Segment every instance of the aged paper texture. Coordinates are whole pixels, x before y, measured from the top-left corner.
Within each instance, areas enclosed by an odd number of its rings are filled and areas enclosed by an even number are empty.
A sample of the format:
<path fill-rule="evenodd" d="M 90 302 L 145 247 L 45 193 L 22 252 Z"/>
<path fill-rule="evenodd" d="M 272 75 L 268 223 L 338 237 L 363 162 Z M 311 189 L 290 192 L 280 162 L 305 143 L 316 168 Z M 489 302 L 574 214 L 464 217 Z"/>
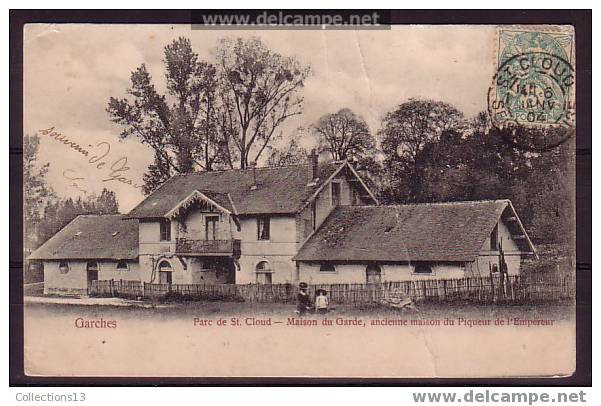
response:
<path fill-rule="evenodd" d="M 374 30 L 242 30 L 194 29 L 186 25 L 27 24 L 24 31 L 24 337 L 26 374 L 34 376 L 483 378 L 568 376 L 575 370 L 575 186 L 574 182 L 575 72 L 574 30 L 568 26 L 395 26 Z"/>

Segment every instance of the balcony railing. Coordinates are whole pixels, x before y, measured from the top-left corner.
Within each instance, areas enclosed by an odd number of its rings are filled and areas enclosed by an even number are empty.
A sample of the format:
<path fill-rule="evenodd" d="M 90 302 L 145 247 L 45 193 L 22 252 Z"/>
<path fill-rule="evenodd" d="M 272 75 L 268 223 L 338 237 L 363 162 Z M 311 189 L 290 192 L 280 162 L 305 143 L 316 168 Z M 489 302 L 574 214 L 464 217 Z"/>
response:
<path fill-rule="evenodd" d="M 240 240 L 235 239 L 225 240 L 197 240 L 182 238 L 176 239 L 176 253 L 185 254 L 208 255 L 229 255 L 240 256 Z"/>

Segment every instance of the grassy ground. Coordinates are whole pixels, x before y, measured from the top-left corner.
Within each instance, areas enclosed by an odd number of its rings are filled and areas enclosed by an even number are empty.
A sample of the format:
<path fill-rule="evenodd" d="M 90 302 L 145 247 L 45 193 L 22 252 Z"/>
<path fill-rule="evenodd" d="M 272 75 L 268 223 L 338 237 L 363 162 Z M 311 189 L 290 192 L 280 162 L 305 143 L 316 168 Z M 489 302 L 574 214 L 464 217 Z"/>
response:
<path fill-rule="evenodd" d="M 157 318 L 162 319 L 200 317 L 212 318 L 238 316 L 260 316 L 280 318 L 295 316 L 295 305 L 289 304 L 257 304 L 226 302 L 187 302 L 149 308 L 105 306 L 87 306 L 52 304 L 39 304 L 31 303 L 26 305 L 26 310 L 34 313 L 45 312 L 67 314 L 72 314 L 80 316 L 86 315 L 90 317 L 99 316 L 109 313 L 117 317 L 132 318 Z M 449 317 L 454 317 L 486 319 L 515 317 L 532 319 L 545 318 L 567 321 L 573 320 L 575 310 L 573 305 L 475 305 L 471 304 L 465 305 L 429 303 L 423 303 L 418 305 L 417 311 L 407 310 L 400 310 L 378 307 L 366 307 L 336 306 L 330 310 L 328 317 L 352 317 L 356 316 L 374 318 L 382 317 L 395 318 L 416 318 L 431 319 Z"/>

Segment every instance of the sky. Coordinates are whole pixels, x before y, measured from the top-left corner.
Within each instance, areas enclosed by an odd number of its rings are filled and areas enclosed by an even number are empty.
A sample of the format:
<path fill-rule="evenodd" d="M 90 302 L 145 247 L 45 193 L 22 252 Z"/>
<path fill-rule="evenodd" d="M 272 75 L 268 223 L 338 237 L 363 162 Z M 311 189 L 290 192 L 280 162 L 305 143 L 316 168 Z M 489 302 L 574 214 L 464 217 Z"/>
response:
<path fill-rule="evenodd" d="M 47 181 L 60 197 L 72 197 L 99 194 L 103 186 L 116 192 L 121 212 L 127 212 L 143 199 L 140 188 L 142 177 L 153 157 L 152 151 L 135 138 L 122 140 L 118 137 L 122 128 L 110 121 L 106 108 L 110 97 L 125 97 L 132 71 L 145 62 L 159 93 L 165 91 L 163 47 L 180 36 L 190 38 L 193 48 L 203 60 L 214 62 L 214 49 L 219 38 L 259 36 L 268 47 L 285 56 L 294 56 L 313 69 L 301 92 L 305 100 L 303 114 L 292 118 L 282 126 L 282 144 L 301 127 L 308 127 L 323 115 L 347 108 L 364 117 L 373 134 L 377 133 L 383 115 L 410 98 L 428 98 L 451 103 L 469 117 L 486 109 L 486 95 L 494 73 L 495 28 L 487 26 L 393 26 L 391 30 L 327 30 L 240 30 L 192 30 L 189 25 L 27 24 L 24 31 L 24 134 L 41 134 L 39 163 L 50 163 Z M 62 137 L 78 143 L 87 151 L 88 156 L 67 147 L 55 138 Z M 307 136 L 301 143 L 307 147 L 314 146 L 315 139 Z"/>

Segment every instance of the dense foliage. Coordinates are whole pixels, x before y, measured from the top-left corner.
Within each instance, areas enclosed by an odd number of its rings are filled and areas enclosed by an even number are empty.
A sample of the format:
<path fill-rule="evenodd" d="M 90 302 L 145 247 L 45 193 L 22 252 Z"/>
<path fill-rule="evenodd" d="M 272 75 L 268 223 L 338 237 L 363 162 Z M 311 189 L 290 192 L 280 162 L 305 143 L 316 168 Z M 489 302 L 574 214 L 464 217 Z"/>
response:
<path fill-rule="evenodd" d="M 118 205 L 115 193 L 104 188 L 99 196 L 89 195 L 83 200 L 80 196 L 75 200 L 71 198 L 63 199 L 59 198 L 47 182 L 46 176 L 49 168 L 49 163 L 42 164 L 38 163 L 39 139 L 37 135 L 24 135 L 23 152 L 24 176 L 23 180 L 24 192 L 24 250 L 27 255 L 46 241 L 67 224 L 80 214 L 113 214 L 118 213 Z"/>
<path fill-rule="evenodd" d="M 180 37 L 164 48 L 165 77 L 167 81 L 167 93 L 159 94 L 144 63 L 131 74 L 131 86 L 126 91 L 129 98 L 110 97 L 107 109 L 111 120 L 122 126 L 121 138 L 135 136 L 154 150 L 154 160 L 144 176 L 144 191 L 148 194 L 172 175 L 197 170 L 209 171 L 222 168 L 247 168 L 251 162 L 257 161 L 269 148 L 278 135 L 276 131 L 290 117 L 301 114 L 303 99 L 298 94 L 311 70 L 294 58 L 283 56 L 269 49 L 257 38 L 220 40 L 215 51 L 216 59 L 215 64 L 200 60 L 189 39 Z"/>

